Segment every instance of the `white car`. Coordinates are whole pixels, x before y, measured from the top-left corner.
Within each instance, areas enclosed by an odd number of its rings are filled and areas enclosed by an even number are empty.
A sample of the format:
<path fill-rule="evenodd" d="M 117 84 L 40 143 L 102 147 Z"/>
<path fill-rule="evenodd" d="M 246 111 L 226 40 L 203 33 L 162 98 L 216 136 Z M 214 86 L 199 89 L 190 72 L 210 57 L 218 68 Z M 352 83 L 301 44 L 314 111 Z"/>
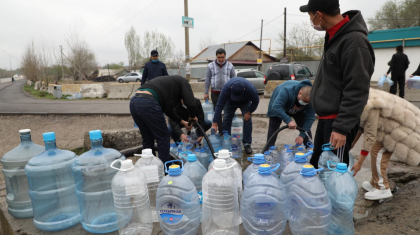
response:
<path fill-rule="evenodd" d="M 264 93 L 264 87 L 265 89 L 264 80 L 264 73 L 258 71 L 254 69 L 237 69 L 236 72 L 236 76 L 238 77 L 242 77 L 246 79 L 252 83 L 257 90 L 258 93 L 260 94 Z"/>
<path fill-rule="evenodd" d="M 142 76 L 142 74 L 138 73 L 129 73 L 124 76 L 119 77 L 117 78 L 117 82 L 121 83 L 136 82 L 141 82 Z"/>

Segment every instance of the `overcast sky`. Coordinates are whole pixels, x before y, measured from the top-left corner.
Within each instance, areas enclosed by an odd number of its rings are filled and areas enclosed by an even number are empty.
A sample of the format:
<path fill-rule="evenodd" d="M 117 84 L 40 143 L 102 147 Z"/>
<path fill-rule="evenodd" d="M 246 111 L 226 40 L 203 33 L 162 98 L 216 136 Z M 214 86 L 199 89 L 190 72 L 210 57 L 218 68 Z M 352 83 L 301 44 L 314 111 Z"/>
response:
<path fill-rule="evenodd" d="M 181 18 L 184 13 L 184 1 L 180 0 L 70 0 L 3 0 L 0 4 L 0 67 L 9 69 L 9 57 L 5 50 L 15 57 L 20 59 L 26 45 L 33 39 L 37 44 L 43 41 L 58 51 L 59 45 L 63 45 L 64 53 L 68 52 L 64 37 L 76 29 L 92 48 L 100 65 L 122 61 L 127 64 L 127 55 L 124 44 L 124 35 L 132 25 L 141 36 L 145 30 L 156 30 L 170 36 L 176 45 L 176 52 L 180 49 L 185 50 L 184 35 L 184 30 L 181 26 Z M 260 39 L 260 30 L 250 33 L 261 26 L 261 18 L 266 22 L 273 21 L 268 25 L 264 27 L 263 38 L 272 38 L 272 49 L 279 49 L 280 45 L 275 42 L 279 32 L 283 30 L 283 10 L 287 6 L 288 17 L 287 21 L 289 30 L 294 25 L 309 21 L 308 15 L 299 12 L 299 6 L 307 4 L 308 0 L 213 0 L 209 1 L 199 0 L 189 0 L 189 16 L 195 19 L 195 28 L 190 30 L 190 52 L 193 57 L 199 52 L 199 45 L 200 39 L 210 38 L 217 43 Z M 365 18 L 372 18 L 377 10 L 381 7 L 386 0 L 340 0 L 342 12 L 355 9 L 360 10 Z M 12 57 L 12 68 L 16 68 L 16 59 Z M 263 49 L 268 49 L 268 43 L 264 42 Z"/>

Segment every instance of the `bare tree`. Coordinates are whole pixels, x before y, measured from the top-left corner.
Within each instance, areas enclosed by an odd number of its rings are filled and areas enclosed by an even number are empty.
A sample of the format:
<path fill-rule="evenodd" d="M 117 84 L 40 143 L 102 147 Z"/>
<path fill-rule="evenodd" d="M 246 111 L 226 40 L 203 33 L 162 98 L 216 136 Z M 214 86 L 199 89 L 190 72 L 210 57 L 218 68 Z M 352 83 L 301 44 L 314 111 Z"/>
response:
<path fill-rule="evenodd" d="M 50 71 L 51 61 L 52 63 L 52 57 L 50 47 L 49 48 L 45 41 L 43 41 L 39 44 L 38 49 L 38 63 L 40 75 L 40 80 L 42 85 L 42 80 L 44 83 L 44 87 L 48 87 L 49 80 L 48 78 Z"/>
<path fill-rule="evenodd" d="M 32 81 L 33 82 L 37 81 L 39 76 L 39 68 L 37 55 L 36 51 L 36 47 L 34 41 L 32 40 L 27 46 L 22 56 L 21 62 L 21 66 L 22 72 L 28 80 Z"/>
<path fill-rule="evenodd" d="M 76 80 L 87 79 L 90 74 L 97 68 L 97 64 L 95 56 L 90 47 L 84 39 L 80 37 L 78 33 L 74 31 L 69 35 L 67 36 L 66 41 L 69 51 L 67 56 L 65 56 L 67 65 L 68 65 L 70 75 Z"/>
<path fill-rule="evenodd" d="M 125 46 L 128 54 L 129 70 L 131 71 L 133 67 L 138 67 L 141 60 L 140 47 L 140 38 L 137 34 L 135 30 L 132 25 L 130 30 L 126 32 L 125 37 Z"/>
<path fill-rule="evenodd" d="M 210 38 L 212 37 L 207 37 L 209 38 L 202 38 L 200 41 L 199 46 L 199 50 L 202 51 L 208 47 L 215 44 L 215 42 Z"/>
<path fill-rule="evenodd" d="M 404 28 L 420 26 L 420 0 L 405 0 L 401 1 L 391 0 L 385 3 L 380 10 L 376 13 L 375 17 L 368 20 L 369 27 L 371 31 L 391 29 L 400 28 Z"/>
<path fill-rule="evenodd" d="M 165 35 L 164 34 L 157 31 L 146 31 L 141 41 L 140 53 L 142 58 L 150 58 L 150 53 L 153 49 L 157 49 L 159 53 L 159 58 L 161 61 L 165 61 L 169 60 L 173 57 L 175 45 L 170 37 Z"/>

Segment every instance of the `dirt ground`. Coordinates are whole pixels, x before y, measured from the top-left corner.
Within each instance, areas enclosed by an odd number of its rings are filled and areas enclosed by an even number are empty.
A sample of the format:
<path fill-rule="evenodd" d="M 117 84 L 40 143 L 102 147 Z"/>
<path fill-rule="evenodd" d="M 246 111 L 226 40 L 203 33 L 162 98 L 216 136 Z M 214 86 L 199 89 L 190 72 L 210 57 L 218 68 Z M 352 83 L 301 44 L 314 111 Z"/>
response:
<path fill-rule="evenodd" d="M 367 217 L 355 220 L 355 224 L 356 234 L 370 234 L 374 235 L 379 234 L 383 235 L 392 234 L 420 234 L 420 201 L 420 171 L 418 168 L 408 167 L 403 164 L 391 162 L 389 175 L 391 180 L 395 181 L 398 188 L 398 192 L 394 194 L 394 197 L 381 203 L 376 202 L 372 203 L 367 203 L 368 213 Z M 28 128 L 32 130 L 32 139 L 35 143 L 43 145 L 42 137 L 42 133 L 52 131 L 56 132 L 57 144 L 59 148 L 71 150 L 83 146 L 84 133 L 88 131 L 97 129 L 104 130 L 124 129 L 133 127 L 133 121 L 131 117 L 105 116 L 0 116 L 0 156 L 7 152 L 19 144 L 20 140 L 18 130 Z M 253 117 L 253 141 L 252 146 L 254 153 L 261 152 L 267 138 L 268 119 Z M 297 136 L 299 132 L 290 130 L 283 130 L 279 135 L 276 145 L 292 144 Z M 364 205 L 363 192 L 359 192 L 358 203 Z M 361 140 L 356 147 L 352 152 L 357 155 L 360 150 Z M 314 134 L 316 127 L 316 121 L 311 129 Z M 368 168 L 371 163 L 367 163 L 363 165 Z M 0 176 L 0 181 L 4 181 L 2 173 Z M 250 156 L 244 156 L 245 159 Z"/>

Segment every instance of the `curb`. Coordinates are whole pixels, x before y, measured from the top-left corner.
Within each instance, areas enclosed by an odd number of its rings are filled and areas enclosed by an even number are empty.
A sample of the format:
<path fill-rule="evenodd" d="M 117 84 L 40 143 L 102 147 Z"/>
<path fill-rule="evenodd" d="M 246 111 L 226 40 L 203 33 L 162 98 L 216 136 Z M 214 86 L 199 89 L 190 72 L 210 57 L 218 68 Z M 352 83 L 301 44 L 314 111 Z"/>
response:
<path fill-rule="evenodd" d="M 0 112 L 0 116 L 20 116 L 24 115 L 43 116 L 131 116 L 131 114 L 129 113 L 58 113 L 38 112 Z"/>

